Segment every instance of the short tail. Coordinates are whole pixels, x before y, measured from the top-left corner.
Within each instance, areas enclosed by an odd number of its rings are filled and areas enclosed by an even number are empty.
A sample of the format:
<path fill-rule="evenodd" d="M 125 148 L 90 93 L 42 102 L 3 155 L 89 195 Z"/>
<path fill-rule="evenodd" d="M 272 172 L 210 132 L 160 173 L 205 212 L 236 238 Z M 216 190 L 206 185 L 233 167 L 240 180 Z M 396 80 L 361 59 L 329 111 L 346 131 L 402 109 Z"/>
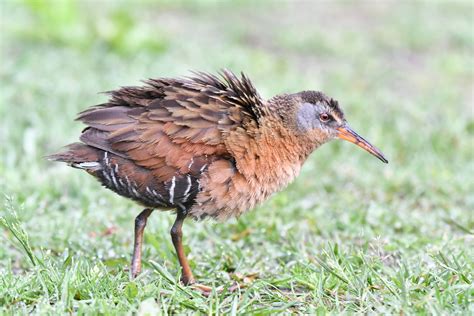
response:
<path fill-rule="evenodd" d="M 102 169 L 99 156 L 100 150 L 82 143 L 74 143 L 67 146 L 61 151 L 57 153 L 45 157 L 49 160 L 56 161 L 65 162 L 69 165 L 76 168 L 90 170 L 98 170 Z"/>

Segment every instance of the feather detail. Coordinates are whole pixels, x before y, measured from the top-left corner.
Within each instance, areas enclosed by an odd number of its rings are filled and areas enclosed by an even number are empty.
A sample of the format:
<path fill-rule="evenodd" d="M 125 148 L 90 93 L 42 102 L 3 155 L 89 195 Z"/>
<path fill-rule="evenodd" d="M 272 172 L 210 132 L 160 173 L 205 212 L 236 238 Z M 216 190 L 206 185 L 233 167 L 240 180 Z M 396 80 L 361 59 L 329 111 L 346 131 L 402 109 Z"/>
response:
<path fill-rule="evenodd" d="M 212 217 L 222 219 L 241 214 L 286 185 L 298 172 L 310 148 L 306 139 L 294 137 L 282 124 L 285 115 L 300 96 L 284 95 L 265 102 L 260 96 L 248 77 L 243 74 L 239 77 L 226 69 L 216 75 L 196 71 L 191 77 L 147 79 L 142 87 L 124 87 L 106 93 L 110 96 L 108 102 L 94 106 L 80 113 L 76 119 L 87 125 L 80 137 L 82 144 L 73 144 L 64 152 L 51 156 L 54 160 L 65 161 L 74 167 L 83 169 L 98 178 L 103 185 L 119 194 L 132 199 L 148 207 L 185 207 L 189 215 L 196 218 Z M 308 99 L 321 97 L 323 95 L 305 92 L 302 96 Z M 337 107 L 336 101 L 330 101 L 332 107 Z"/>

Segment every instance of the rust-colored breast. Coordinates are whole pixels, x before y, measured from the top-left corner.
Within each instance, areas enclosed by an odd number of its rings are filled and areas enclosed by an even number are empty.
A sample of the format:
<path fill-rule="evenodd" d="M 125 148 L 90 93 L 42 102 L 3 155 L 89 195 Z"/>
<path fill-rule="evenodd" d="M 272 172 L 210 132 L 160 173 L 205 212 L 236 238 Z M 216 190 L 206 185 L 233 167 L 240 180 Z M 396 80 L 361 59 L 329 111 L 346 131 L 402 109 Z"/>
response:
<path fill-rule="evenodd" d="M 196 195 L 196 204 L 191 207 L 190 214 L 197 218 L 204 218 L 208 216 L 223 220 L 233 216 L 239 216 L 244 212 L 254 207 L 265 200 L 272 194 L 282 189 L 297 176 L 306 157 L 311 152 L 311 148 L 305 148 L 296 137 L 283 132 L 278 134 L 278 127 L 274 126 L 270 128 L 262 128 L 257 136 L 253 133 L 249 134 L 247 130 L 241 129 L 235 129 L 226 140 L 227 148 L 235 160 L 217 160 L 210 165 L 208 170 L 201 179 L 202 190 Z"/>

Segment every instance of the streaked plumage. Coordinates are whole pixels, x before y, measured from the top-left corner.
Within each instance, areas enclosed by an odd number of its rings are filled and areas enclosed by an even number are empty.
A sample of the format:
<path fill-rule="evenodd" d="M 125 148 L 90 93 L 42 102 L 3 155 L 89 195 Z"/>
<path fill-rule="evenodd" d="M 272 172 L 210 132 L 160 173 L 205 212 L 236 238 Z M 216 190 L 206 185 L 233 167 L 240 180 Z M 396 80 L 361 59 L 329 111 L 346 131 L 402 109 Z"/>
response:
<path fill-rule="evenodd" d="M 337 103 L 320 92 L 310 91 L 280 95 L 268 100 L 262 99 L 248 78 L 244 74 L 239 78 L 229 71 L 223 71 L 220 77 L 204 73 L 195 73 L 193 77 L 149 79 L 141 87 L 124 87 L 111 92 L 108 102 L 90 108 L 81 113 L 77 118 L 87 126 L 82 133 L 79 143 L 70 144 L 65 151 L 51 156 L 53 160 L 64 161 L 77 168 L 83 169 L 98 179 L 104 186 L 121 195 L 134 200 L 149 209 L 177 209 L 178 216 L 200 219 L 207 217 L 222 219 L 240 215 L 284 187 L 297 176 L 303 163 L 312 151 L 325 142 L 340 135 L 337 129 L 346 126 L 344 115 Z M 367 149 L 383 160 L 382 154 L 372 147 Z M 358 138 L 352 141 L 365 146 L 363 139 Z M 327 121 L 321 119 L 323 114 L 331 118 Z"/>

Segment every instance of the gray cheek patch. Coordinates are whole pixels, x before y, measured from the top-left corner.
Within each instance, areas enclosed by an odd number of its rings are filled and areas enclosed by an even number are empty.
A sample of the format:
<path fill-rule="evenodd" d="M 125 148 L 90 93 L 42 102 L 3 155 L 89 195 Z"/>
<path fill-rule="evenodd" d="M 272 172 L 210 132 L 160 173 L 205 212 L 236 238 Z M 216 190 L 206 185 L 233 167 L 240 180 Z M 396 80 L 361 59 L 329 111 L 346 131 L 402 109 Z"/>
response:
<path fill-rule="evenodd" d="M 312 129 L 318 128 L 322 128 L 319 119 L 319 113 L 314 105 L 309 103 L 304 103 L 299 109 L 297 113 L 297 120 L 296 118 L 298 128 L 302 131 L 306 131 Z"/>

